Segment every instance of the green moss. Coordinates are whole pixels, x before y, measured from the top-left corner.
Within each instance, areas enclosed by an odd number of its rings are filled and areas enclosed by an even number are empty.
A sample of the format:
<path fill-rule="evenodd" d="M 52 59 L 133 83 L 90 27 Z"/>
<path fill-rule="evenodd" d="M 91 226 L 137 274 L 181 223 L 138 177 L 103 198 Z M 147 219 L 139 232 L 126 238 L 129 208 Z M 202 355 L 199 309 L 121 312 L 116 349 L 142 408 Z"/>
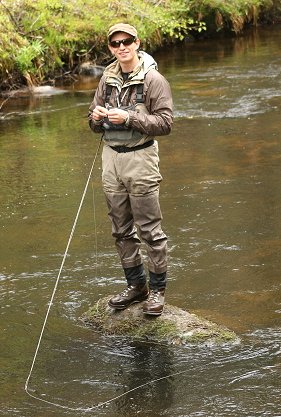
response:
<path fill-rule="evenodd" d="M 143 324 L 134 330 L 133 335 L 141 338 L 145 337 L 146 338 L 153 337 L 162 340 L 162 339 L 166 339 L 176 335 L 177 333 L 177 327 L 172 323 L 168 321 L 166 322 L 161 320 L 153 319 L 152 320 L 146 319 L 146 321 L 141 323 Z"/>

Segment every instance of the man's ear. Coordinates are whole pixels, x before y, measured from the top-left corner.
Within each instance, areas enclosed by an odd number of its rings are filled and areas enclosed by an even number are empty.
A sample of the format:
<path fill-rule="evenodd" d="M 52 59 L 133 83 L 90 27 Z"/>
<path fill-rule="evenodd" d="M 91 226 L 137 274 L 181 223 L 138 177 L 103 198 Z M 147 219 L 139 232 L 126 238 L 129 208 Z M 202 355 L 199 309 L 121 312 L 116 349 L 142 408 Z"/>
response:
<path fill-rule="evenodd" d="M 138 38 L 135 42 L 136 46 L 136 51 L 139 49 L 140 45 L 140 41 Z"/>
<path fill-rule="evenodd" d="M 108 47 L 112 55 L 115 56 L 114 52 L 114 48 L 112 48 L 109 44 Z"/>

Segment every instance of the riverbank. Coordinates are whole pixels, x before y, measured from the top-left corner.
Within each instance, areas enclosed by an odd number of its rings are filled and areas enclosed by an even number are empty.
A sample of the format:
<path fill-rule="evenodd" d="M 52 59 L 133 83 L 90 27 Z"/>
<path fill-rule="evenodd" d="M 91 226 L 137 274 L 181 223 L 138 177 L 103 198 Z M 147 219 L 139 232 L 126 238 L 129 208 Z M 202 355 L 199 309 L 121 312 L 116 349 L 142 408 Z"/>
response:
<path fill-rule="evenodd" d="M 168 44 L 185 41 L 191 38 L 199 39 L 204 37 L 241 34 L 246 27 L 263 23 L 276 23 L 281 17 L 281 8 L 277 0 L 252 0 L 247 2 L 243 0 L 231 1 L 210 1 L 192 0 L 187 3 L 183 0 L 158 1 L 152 0 L 145 2 L 138 0 L 131 0 L 129 4 L 114 1 L 109 4 L 103 0 L 83 0 L 50 3 L 46 0 L 39 0 L 35 2 L 28 0 L 20 0 L 16 2 L 9 0 L 0 0 L 0 67 L 0 91 L 17 89 L 25 85 L 31 87 L 48 83 L 54 85 L 60 78 L 71 78 L 79 72 L 80 65 L 88 61 L 98 65 L 106 63 L 110 56 L 107 49 L 106 31 L 111 24 L 121 20 L 129 22 L 137 27 L 142 43 L 142 47 L 149 51 L 153 51 Z M 132 17 L 131 9 L 135 11 Z"/>

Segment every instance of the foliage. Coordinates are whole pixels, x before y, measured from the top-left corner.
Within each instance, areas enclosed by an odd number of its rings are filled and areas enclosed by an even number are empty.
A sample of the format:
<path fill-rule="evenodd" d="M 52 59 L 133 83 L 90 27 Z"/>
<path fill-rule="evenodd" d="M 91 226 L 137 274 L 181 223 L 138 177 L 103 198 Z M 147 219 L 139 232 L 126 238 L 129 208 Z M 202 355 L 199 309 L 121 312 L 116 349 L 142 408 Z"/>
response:
<path fill-rule="evenodd" d="M 246 24 L 250 22 L 256 26 L 260 13 L 261 6 L 271 7 L 271 0 L 193 0 L 189 1 L 190 10 L 192 11 L 199 21 L 202 19 L 206 22 L 210 30 L 212 29 L 218 31 L 227 28 L 237 33 L 241 32 Z"/>
<path fill-rule="evenodd" d="M 30 43 L 31 44 L 26 45 L 19 49 L 16 58 L 16 63 L 21 71 L 23 72 L 27 71 L 34 72 L 40 68 L 41 64 L 41 60 L 45 48 L 41 40 L 36 40 Z"/>
<path fill-rule="evenodd" d="M 90 60 L 99 63 L 104 59 L 109 58 L 106 42 L 106 31 L 109 26 L 120 21 L 125 21 L 137 26 L 143 47 L 154 49 L 164 44 L 182 40 L 190 33 L 199 33 L 213 28 L 217 31 L 227 28 L 239 33 L 246 21 L 256 23 L 261 6 L 266 11 L 276 0 L 124 0 L 0 0 L 0 88 L 8 88 L 16 82 L 40 83 L 49 78 L 69 70 L 73 71 L 83 61 Z"/>
<path fill-rule="evenodd" d="M 271 23 L 280 23 L 281 21 L 281 4 L 280 0 L 268 0 L 267 3 L 264 3 L 261 8 L 262 16 L 262 21 L 270 24 Z"/>

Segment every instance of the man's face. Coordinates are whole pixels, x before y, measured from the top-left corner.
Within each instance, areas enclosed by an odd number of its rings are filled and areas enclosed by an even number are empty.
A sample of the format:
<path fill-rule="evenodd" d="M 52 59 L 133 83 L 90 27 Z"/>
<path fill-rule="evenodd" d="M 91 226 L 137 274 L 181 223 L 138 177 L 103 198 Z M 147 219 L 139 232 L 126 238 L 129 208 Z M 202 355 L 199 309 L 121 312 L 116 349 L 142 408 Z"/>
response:
<path fill-rule="evenodd" d="M 118 32 L 114 34 L 113 34 L 110 40 L 109 44 L 109 48 L 112 54 L 115 55 L 119 62 L 122 63 L 127 64 L 134 61 L 136 58 L 136 52 L 140 44 L 140 43 L 139 39 L 134 40 L 133 36 L 124 32 Z M 126 41 L 125 42 L 125 46 L 123 43 L 118 43 L 114 45 L 115 40 L 116 41 L 120 41 L 122 40 Z M 127 45 L 127 39 L 131 44 Z M 114 43 L 111 45 L 112 41 Z"/>

